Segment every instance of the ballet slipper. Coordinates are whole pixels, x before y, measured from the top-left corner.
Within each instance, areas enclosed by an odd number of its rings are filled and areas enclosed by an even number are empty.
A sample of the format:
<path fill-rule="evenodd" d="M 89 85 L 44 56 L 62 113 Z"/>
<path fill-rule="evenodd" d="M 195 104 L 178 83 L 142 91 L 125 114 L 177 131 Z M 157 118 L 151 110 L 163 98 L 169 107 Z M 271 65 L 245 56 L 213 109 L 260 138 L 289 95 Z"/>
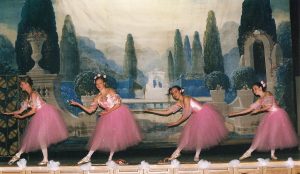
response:
<path fill-rule="evenodd" d="M 178 158 L 181 154 L 179 153 L 175 153 L 173 154 L 172 155 L 169 159 L 168 157 L 168 160 L 171 161 Z"/>
<path fill-rule="evenodd" d="M 275 160 L 279 159 L 274 155 L 275 154 L 271 155 L 271 159 Z"/>
<path fill-rule="evenodd" d="M 48 161 L 42 161 L 37 164 L 40 166 L 42 166 L 47 165 Z"/>
<path fill-rule="evenodd" d="M 247 152 L 243 154 L 243 155 L 238 159 L 241 160 L 251 157 L 251 153 Z"/>
<path fill-rule="evenodd" d="M 79 165 L 87 163 L 91 161 L 90 158 L 86 157 L 83 158 L 79 161 L 76 163 Z"/>
<path fill-rule="evenodd" d="M 13 164 L 19 160 L 20 160 L 20 157 L 16 155 L 14 155 L 10 160 L 8 163 L 10 165 L 12 165 Z"/>

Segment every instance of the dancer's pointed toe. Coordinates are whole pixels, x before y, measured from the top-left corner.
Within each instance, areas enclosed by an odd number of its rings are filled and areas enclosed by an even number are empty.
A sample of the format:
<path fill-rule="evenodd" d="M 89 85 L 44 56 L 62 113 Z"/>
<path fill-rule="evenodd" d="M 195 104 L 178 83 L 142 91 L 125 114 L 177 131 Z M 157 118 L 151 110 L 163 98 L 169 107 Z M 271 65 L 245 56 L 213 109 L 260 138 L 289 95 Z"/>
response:
<path fill-rule="evenodd" d="M 243 154 L 239 159 L 240 160 L 241 160 L 251 157 L 251 153 L 247 153 L 247 152 Z"/>
<path fill-rule="evenodd" d="M 44 161 L 44 160 L 38 163 L 39 166 L 43 166 L 48 164 L 48 161 Z"/>
<path fill-rule="evenodd" d="M 81 165 L 87 163 L 91 161 L 90 158 L 85 157 L 76 163 L 79 165 Z"/>
<path fill-rule="evenodd" d="M 276 160 L 279 158 L 274 155 L 271 155 L 271 159 Z"/>
<path fill-rule="evenodd" d="M 172 156 L 167 159 L 170 161 L 171 161 L 178 158 L 181 154 L 179 153 L 175 153 L 173 154 L 172 155 Z"/>
<path fill-rule="evenodd" d="M 19 159 L 20 161 L 20 156 L 14 155 L 10 160 L 8 163 L 10 165 L 11 165 L 18 161 Z"/>

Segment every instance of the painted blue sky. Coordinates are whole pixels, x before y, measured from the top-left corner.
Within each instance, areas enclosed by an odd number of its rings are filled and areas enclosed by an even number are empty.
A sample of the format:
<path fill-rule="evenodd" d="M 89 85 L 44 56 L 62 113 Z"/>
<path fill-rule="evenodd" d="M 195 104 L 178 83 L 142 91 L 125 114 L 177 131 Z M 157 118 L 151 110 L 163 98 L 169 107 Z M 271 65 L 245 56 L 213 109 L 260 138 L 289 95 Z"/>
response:
<path fill-rule="evenodd" d="M 64 19 L 67 14 L 71 15 L 78 36 L 84 36 L 89 38 L 95 42 L 96 47 L 105 53 L 107 57 L 111 57 L 117 62 L 123 62 L 123 53 L 126 37 L 129 32 L 133 35 L 136 49 L 141 50 L 146 50 L 149 54 L 148 56 L 138 55 L 143 63 L 143 58 L 147 61 L 150 56 L 154 57 L 153 60 L 158 60 L 166 54 L 166 50 L 173 45 L 174 32 L 176 28 L 180 29 L 182 36 L 189 35 L 191 43 L 194 31 L 199 31 L 201 39 L 205 30 L 207 14 L 209 10 L 214 10 L 216 17 L 219 30 L 227 22 L 232 21 L 239 24 L 243 0 L 58 0 L 60 1 L 52 0 L 55 11 L 58 35 L 60 39 Z M 25 0 L 0 0 L 0 33 L 7 35 L 10 40 L 14 43 L 16 38 L 17 25 L 20 19 L 21 10 Z M 278 25 L 282 21 L 289 20 L 289 5 L 287 0 L 271 0 L 273 15 Z M 142 65 L 138 65 L 143 69 Z"/>
<path fill-rule="evenodd" d="M 153 0 L 78 0 L 63 0 L 57 1 L 53 0 L 57 21 L 58 32 L 60 35 L 63 20 L 66 14 L 70 14 L 72 18 L 78 33 L 82 35 L 98 35 L 105 34 L 105 40 L 111 38 L 116 35 L 116 40 L 121 40 L 117 37 L 125 37 L 123 35 L 131 32 L 134 36 L 145 37 L 144 35 L 153 34 L 154 37 L 159 32 L 165 36 L 169 31 L 173 33 L 176 28 L 180 28 L 184 33 L 191 34 L 196 30 L 203 34 L 207 12 L 212 9 L 215 11 L 219 29 L 227 21 L 234 21 L 239 23 L 241 11 L 242 0 Z M 11 36 L 16 31 L 18 22 L 20 21 L 21 10 L 25 0 L 0 0 L 0 33 L 6 33 L 13 29 Z M 289 20 L 289 5 L 287 0 L 271 0 L 273 11 L 273 15 L 278 23 L 283 20 Z M 153 36 L 147 43 L 157 45 Z M 13 39 L 13 36 L 8 37 Z"/>

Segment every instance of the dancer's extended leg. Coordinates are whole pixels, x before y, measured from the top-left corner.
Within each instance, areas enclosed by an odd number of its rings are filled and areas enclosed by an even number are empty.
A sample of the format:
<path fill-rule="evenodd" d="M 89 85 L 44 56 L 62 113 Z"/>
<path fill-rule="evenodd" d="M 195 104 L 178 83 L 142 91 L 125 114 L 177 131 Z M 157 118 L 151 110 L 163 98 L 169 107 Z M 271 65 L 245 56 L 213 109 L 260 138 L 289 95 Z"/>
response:
<path fill-rule="evenodd" d="M 14 164 L 16 162 L 20 159 L 21 155 L 23 152 L 23 150 L 21 150 L 13 156 L 8 163 L 10 165 Z"/>
<path fill-rule="evenodd" d="M 183 148 L 179 148 L 179 146 L 173 153 L 171 156 L 168 160 L 173 160 L 177 158 L 181 155 L 180 153 L 182 149 Z"/>
<path fill-rule="evenodd" d="M 245 158 L 251 157 L 252 152 L 256 149 L 251 147 L 238 159 L 240 160 L 247 159 Z"/>
<path fill-rule="evenodd" d="M 91 160 L 90 161 L 92 154 L 95 152 L 93 151 L 89 151 L 89 153 L 77 163 L 78 165 L 90 162 Z"/>

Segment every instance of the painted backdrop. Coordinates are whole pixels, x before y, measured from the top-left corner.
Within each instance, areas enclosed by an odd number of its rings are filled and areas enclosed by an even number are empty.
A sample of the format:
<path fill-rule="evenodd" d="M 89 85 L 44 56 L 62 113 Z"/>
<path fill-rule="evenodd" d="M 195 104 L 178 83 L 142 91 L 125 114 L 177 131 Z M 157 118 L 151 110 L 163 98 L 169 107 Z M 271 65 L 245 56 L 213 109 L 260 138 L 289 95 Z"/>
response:
<path fill-rule="evenodd" d="M 146 135 L 145 142 L 176 142 L 181 127 L 170 130 L 164 127 L 164 123 L 169 121 L 153 115 L 147 115 L 141 112 L 144 108 L 162 108 L 168 106 L 173 102 L 165 95 L 169 86 L 176 84 L 184 87 L 187 95 L 195 97 L 202 102 L 210 102 L 216 105 L 224 115 L 231 111 L 245 108 L 255 100 L 250 89 L 253 82 L 263 80 L 267 82 L 269 90 L 273 92 L 279 102 L 289 113 L 292 120 L 296 120 L 294 105 L 291 42 L 291 30 L 288 1 L 280 0 L 138 0 L 0 0 L 0 73 L 4 75 L 16 75 L 30 73 L 35 64 L 39 64 L 45 74 L 59 74 L 61 78 L 55 95 L 60 107 L 65 111 L 65 116 L 69 123 L 69 129 L 73 138 L 88 137 L 96 121 L 95 117 L 88 117 L 76 108 L 69 106 L 65 101 L 72 99 L 88 103 L 97 91 L 93 84 L 93 76 L 97 73 L 106 73 L 109 77 L 109 85 L 117 90 L 121 96 L 134 112 Z M 227 119 L 225 123 L 232 133 L 230 138 L 235 139 L 252 137 L 260 117 L 252 119 L 247 118 Z M 35 51 L 27 40 L 31 32 L 33 38 L 38 38 L 46 34 L 46 39 L 41 49 L 41 60 L 35 62 L 32 58 Z"/>

